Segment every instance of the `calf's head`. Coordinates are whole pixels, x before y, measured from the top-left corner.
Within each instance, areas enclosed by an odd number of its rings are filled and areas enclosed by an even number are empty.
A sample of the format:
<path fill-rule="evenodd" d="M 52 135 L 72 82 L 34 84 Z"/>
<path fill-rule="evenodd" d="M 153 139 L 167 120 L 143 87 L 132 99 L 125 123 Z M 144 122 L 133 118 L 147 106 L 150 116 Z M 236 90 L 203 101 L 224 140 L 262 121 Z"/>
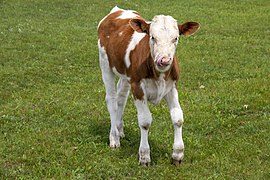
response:
<path fill-rule="evenodd" d="M 189 36 L 195 33 L 200 27 L 199 23 L 195 22 L 187 22 L 182 24 L 178 24 L 174 18 L 170 16 L 159 15 L 155 16 L 151 22 L 146 22 L 144 19 L 138 18 L 131 19 L 129 25 L 136 31 L 142 33 L 147 33 L 149 36 L 149 44 L 152 58 L 154 62 L 156 70 L 160 72 L 165 72 L 170 69 L 176 50 L 179 38 L 180 34 L 181 35 Z"/>

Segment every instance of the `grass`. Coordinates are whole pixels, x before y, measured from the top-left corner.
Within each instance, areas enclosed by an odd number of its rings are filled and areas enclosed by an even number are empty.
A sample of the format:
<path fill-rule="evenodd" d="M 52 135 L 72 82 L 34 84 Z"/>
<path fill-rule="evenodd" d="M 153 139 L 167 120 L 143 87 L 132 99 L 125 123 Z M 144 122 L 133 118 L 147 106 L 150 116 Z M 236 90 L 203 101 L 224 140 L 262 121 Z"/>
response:
<path fill-rule="evenodd" d="M 269 56 L 270 52 L 269 9 L 270 4 L 268 0 L 214 1 L 159 1 L 113 1 L 82 0 L 78 1 L 64 0 L 51 1 L 41 0 L 36 1 L 26 0 L 1 0 L 0 5 L 0 89 L 0 179 L 38 179 L 42 178 L 57 179 L 196 179 L 269 179 L 270 175 L 270 137 L 270 107 L 269 103 L 270 67 Z M 126 137 L 122 140 L 120 149 L 112 150 L 108 147 L 109 118 L 104 99 L 105 93 L 98 64 L 97 38 L 96 25 L 116 4 L 121 7 L 138 10 L 145 18 L 150 19 L 157 14 L 170 14 L 181 22 L 191 20 L 201 22 L 202 28 L 194 37 L 182 38 L 178 48 L 181 70 L 181 78 L 178 84 L 180 100 L 185 116 L 184 132 L 185 152 L 185 162 L 178 168 L 170 164 L 173 139 L 173 130 L 166 105 L 163 101 L 160 106 L 151 106 L 154 119 L 149 136 L 152 160 L 151 168 L 139 167 L 137 154 L 140 138 L 135 108 L 130 97 L 125 112 L 125 129 Z"/>

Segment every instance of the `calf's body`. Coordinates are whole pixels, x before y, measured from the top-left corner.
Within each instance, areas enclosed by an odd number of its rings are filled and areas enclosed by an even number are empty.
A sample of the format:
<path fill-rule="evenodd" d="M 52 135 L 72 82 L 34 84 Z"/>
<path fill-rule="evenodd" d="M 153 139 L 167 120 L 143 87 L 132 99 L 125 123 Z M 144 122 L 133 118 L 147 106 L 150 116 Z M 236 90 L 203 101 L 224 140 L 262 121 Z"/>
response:
<path fill-rule="evenodd" d="M 139 160 L 141 165 L 148 165 L 150 162 L 150 147 L 148 141 L 148 131 L 152 122 L 152 116 L 148 106 L 148 102 L 158 104 L 164 97 L 169 107 L 172 122 L 174 127 L 174 141 L 172 157 L 175 164 L 179 164 L 183 159 L 184 155 L 184 144 L 182 138 L 183 113 L 178 100 L 178 93 L 176 87 L 176 83 L 179 77 L 179 67 L 175 53 L 179 37 L 182 34 L 187 36 L 192 34 L 199 28 L 199 24 L 195 22 L 188 22 L 181 25 L 178 25 L 176 20 L 169 16 L 160 15 L 154 17 L 152 21 L 146 22 L 137 12 L 129 10 L 125 10 L 115 7 L 110 13 L 101 20 L 98 26 L 98 43 L 101 72 L 106 91 L 106 101 L 108 110 L 110 114 L 111 126 L 109 138 L 110 142 L 110 147 L 115 148 L 120 147 L 120 137 L 124 137 L 123 124 L 123 113 L 130 89 L 131 89 L 135 105 L 137 109 L 139 126 L 141 133 L 141 138 L 139 150 Z M 115 85 L 115 79 L 117 75 L 119 78 L 117 85 Z"/>

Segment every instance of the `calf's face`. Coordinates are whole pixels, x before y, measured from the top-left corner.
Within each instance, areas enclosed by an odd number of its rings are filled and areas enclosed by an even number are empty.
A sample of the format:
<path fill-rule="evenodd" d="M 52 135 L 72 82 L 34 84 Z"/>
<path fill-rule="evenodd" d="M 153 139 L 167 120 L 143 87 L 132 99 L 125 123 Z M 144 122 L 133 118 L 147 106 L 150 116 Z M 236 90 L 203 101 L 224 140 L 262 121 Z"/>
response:
<path fill-rule="evenodd" d="M 140 18 L 135 18 L 130 20 L 130 26 L 136 31 L 142 33 L 147 33 L 149 36 L 149 43 L 152 59 L 154 60 L 154 64 L 157 71 L 161 72 L 165 72 L 170 69 L 172 64 L 178 42 L 179 36 L 182 35 L 189 36 L 195 33 L 199 28 L 199 24 L 195 22 L 187 22 L 183 24 L 178 24 L 174 18 L 170 16 L 159 15 L 154 17 L 152 21 L 148 23 L 144 20 Z"/>
<path fill-rule="evenodd" d="M 149 42 L 151 53 L 151 55 L 154 60 L 155 67 L 158 71 L 163 72 L 167 71 L 172 63 L 173 58 L 175 53 L 178 41 L 179 35 L 179 33 L 177 21 L 170 16 L 159 15 L 154 17 L 151 24 L 150 23 L 149 34 L 150 37 Z"/>

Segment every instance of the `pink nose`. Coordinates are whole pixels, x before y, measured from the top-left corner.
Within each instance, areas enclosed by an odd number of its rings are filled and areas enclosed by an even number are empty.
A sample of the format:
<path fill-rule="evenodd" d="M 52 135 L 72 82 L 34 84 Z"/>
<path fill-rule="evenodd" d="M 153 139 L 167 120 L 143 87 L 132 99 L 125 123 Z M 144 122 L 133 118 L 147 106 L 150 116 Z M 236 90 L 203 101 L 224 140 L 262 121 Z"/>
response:
<path fill-rule="evenodd" d="M 160 66 L 166 66 L 170 64 L 170 61 L 173 59 L 170 57 L 160 57 L 157 61 L 157 65 Z"/>

